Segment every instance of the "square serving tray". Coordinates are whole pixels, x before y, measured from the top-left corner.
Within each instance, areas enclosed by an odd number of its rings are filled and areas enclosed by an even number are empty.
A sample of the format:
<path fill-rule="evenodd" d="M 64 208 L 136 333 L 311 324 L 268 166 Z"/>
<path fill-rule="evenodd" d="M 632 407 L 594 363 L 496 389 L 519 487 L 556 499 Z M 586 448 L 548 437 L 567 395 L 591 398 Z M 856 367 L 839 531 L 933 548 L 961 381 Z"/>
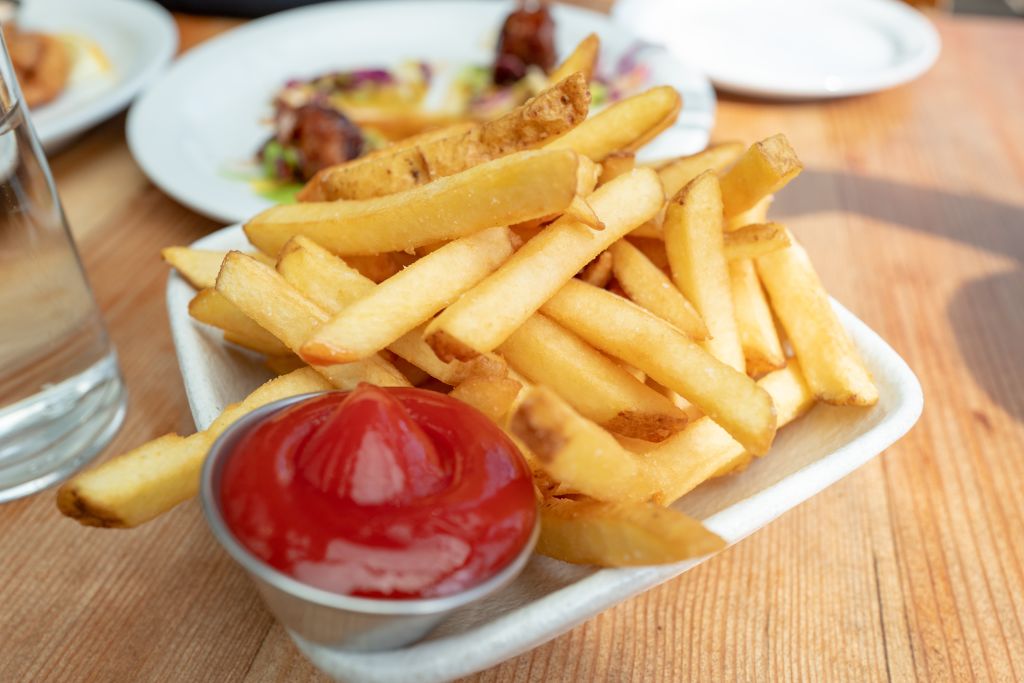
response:
<path fill-rule="evenodd" d="M 521 576 L 506 590 L 453 616 L 422 642 L 399 650 L 368 653 L 336 652 L 293 638 L 313 664 L 334 679 L 372 683 L 429 683 L 448 680 L 488 668 L 546 642 L 608 608 L 689 570 L 707 557 L 670 565 L 643 568 L 605 569 L 575 566 L 535 555 Z M 870 409 L 836 408 L 820 404 L 798 421 L 780 431 L 768 456 L 755 460 L 741 475 L 711 480 L 683 498 L 675 507 L 698 518 L 732 545 L 866 463 L 905 434 L 916 423 L 924 403 L 920 385 L 910 368 L 884 340 L 838 303 L 832 302 L 844 325 L 848 328 L 880 390 L 880 401 Z M 195 290 L 176 274 L 170 276 L 167 289 L 167 305 L 173 338 L 191 410 L 198 429 L 206 428 L 225 406 L 239 400 L 271 376 L 255 357 L 223 343 L 218 332 L 189 318 L 187 305 Z M 245 249 L 249 247 L 239 226 L 231 226 L 197 241 L 191 246 L 206 249 Z"/>

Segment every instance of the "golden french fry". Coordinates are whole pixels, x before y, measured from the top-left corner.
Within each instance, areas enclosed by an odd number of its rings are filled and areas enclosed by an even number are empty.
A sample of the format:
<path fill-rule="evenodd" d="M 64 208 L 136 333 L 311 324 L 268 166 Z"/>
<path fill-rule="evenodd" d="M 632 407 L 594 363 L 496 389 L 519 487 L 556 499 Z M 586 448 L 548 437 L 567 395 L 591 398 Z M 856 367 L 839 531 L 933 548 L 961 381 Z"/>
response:
<path fill-rule="evenodd" d="M 527 319 L 497 350 L 513 368 L 532 382 L 551 388 L 585 416 L 615 433 L 651 441 L 661 441 L 686 425 L 686 418 L 665 398 L 639 381 L 620 365 L 599 352 L 578 337 L 543 315 L 536 314 Z"/>
<path fill-rule="evenodd" d="M 377 285 L 346 265 L 346 263 L 307 238 L 299 236 L 293 239 L 278 264 L 278 270 L 287 282 L 330 315 L 336 315 L 347 306 L 371 294 Z M 457 385 L 471 374 L 502 376 L 508 371 L 504 362 L 491 354 L 482 355 L 470 363 L 455 361 L 447 363 L 439 359 L 423 339 L 423 326 L 407 333 L 389 345 L 388 350 L 446 384 Z"/>
<path fill-rule="evenodd" d="M 617 177 L 633 170 L 636 166 L 635 152 L 629 152 L 621 151 L 619 152 L 614 152 L 606 157 L 601 165 L 601 172 L 599 180 L 599 184 L 605 184 Z"/>
<path fill-rule="evenodd" d="M 613 259 L 612 271 L 619 285 L 631 300 L 674 326 L 692 339 L 700 341 L 709 338 L 707 327 L 697 311 L 675 286 L 664 272 L 655 265 L 638 249 L 626 240 L 620 240 L 609 249 Z"/>
<path fill-rule="evenodd" d="M 272 356 L 291 355 L 290 350 L 276 338 L 253 321 L 214 289 L 204 289 L 199 291 L 189 304 L 189 313 L 196 320 L 216 327 L 230 334 L 231 341 L 247 348 Z"/>
<path fill-rule="evenodd" d="M 733 368 L 743 371 L 745 366 L 736 323 L 723 244 L 721 199 L 717 177 L 712 172 L 705 172 L 689 183 L 669 204 L 664 225 L 666 250 L 671 268 L 672 278 L 679 290 L 695 307 L 706 325 L 711 338 L 704 342 L 704 346 L 712 355 Z"/>
<path fill-rule="evenodd" d="M 658 473 L 662 486 L 660 490 L 660 502 L 669 505 L 720 471 L 727 471 L 746 458 L 745 450 L 727 432 L 708 418 L 702 418 L 691 423 L 684 429 L 643 456 L 645 463 Z M 769 394 L 775 407 L 777 426 L 781 428 L 809 410 L 814 400 L 797 363 L 791 361 L 786 368 L 772 372 L 759 380 L 758 385 Z"/>
<path fill-rule="evenodd" d="M 731 261 L 757 258 L 773 251 L 787 247 L 790 243 L 788 233 L 783 225 L 776 223 L 759 223 L 747 225 L 724 234 L 724 249 L 727 260 Z"/>
<path fill-rule="evenodd" d="M 240 403 L 228 407 L 207 429 L 186 438 L 175 434 L 167 434 L 98 466 L 76 475 L 62 486 L 57 493 L 57 503 L 61 512 L 87 526 L 122 528 L 138 526 L 196 495 L 199 485 L 199 475 L 208 450 L 219 435 L 231 424 L 255 409 L 282 398 L 329 389 L 331 385 L 313 370 L 307 367 L 271 380 L 257 389 Z"/>
<path fill-rule="evenodd" d="M 799 174 L 802 169 L 802 164 L 784 135 L 779 134 L 752 145 L 721 178 L 721 193 L 724 216 L 727 220 L 738 214 L 755 206 L 761 199 L 778 191 Z"/>
<path fill-rule="evenodd" d="M 320 328 L 303 344 L 300 355 L 309 362 L 323 364 L 352 362 L 372 356 L 409 331 L 428 320 L 500 266 L 512 253 L 509 228 L 497 227 L 455 240 L 426 256 L 377 286 L 371 293 L 346 307 Z"/>
<path fill-rule="evenodd" d="M 274 356 L 269 356 L 264 363 L 268 370 L 279 376 L 287 374 L 294 371 L 309 366 L 302 359 L 293 354 L 289 353 L 288 355 Z"/>
<path fill-rule="evenodd" d="M 825 402 L 840 405 L 871 406 L 878 401 L 879 394 L 851 339 L 839 320 L 806 252 L 791 236 L 791 246 L 756 259 L 757 271 L 767 291 L 771 305 L 785 331 L 814 395 Z"/>
<path fill-rule="evenodd" d="M 640 566 L 673 563 L 715 552 L 725 547 L 725 541 L 708 530 L 698 521 L 680 512 L 650 503 L 610 503 L 597 501 L 547 498 L 540 506 L 541 532 L 537 547 L 537 553 L 575 564 L 592 564 L 605 567 Z"/>
<path fill-rule="evenodd" d="M 682 106 L 681 96 L 672 88 L 667 86 L 659 86 L 615 103 L 603 111 L 593 116 L 547 145 L 547 149 L 570 149 L 600 163 L 612 153 L 622 151 L 634 151 L 674 123 Z"/>
<path fill-rule="evenodd" d="M 164 248 L 161 252 L 162 258 L 180 274 L 190 284 L 197 289 L 213 288 L 226 251 L 201 250 L 188 247 L 173 246 Z M 260 252 L 251 252 L 250 256 L 268 265 L 273 265 L 274 261 Z"/>
<path fill-rule="evenodd" d="M 217 282 L 217 290 L 262 327 L 279 339 L 292 351 L 298 352 L 302 345 L 329 317 L 327 313 L 306 298 L 274 270 L 238 252 L 230 252 L 224 261 Z M 353 390 L 361 381 L 382 386 L 409 386 L 408 381 L 393 365 L 377 354 L 360 362 L 314 367 L 338 389 Z"/>
<path fill-rule="evenodd" d="M 576 192 L 579 197 L 587 197 L 596 189 L 602 172 L 602 166 L 594 162 L 585 156 L 578 156 L 577 187 Z"/>
<path fill-rule="evenodd" d="M 662 181 L 667 197 L 672 197 L 695 178 L 706 171 L 720 173 L 726 169 L 740 157 L 744 150 L 744 145 L 739 142 L 724 142 L 709 147 L 698 153 L 672 160 L 659 166 L 657 171 Z"/>
<path fill-rule="evenodd" d="M 623 235 L 657 211 L 664 199 L 655 173 L 647 169 L 638 169 L 598 189 L 587 200 L 606 227 L 598 232 L 570 219 L 560 219 L 525 244 L 498 270 L 464 295 L 427 326 L 427 340 L 442 359 L 469 359 L 477 354 L 493 350 L 585 265 Z"/>
<path fill-rule="evenodd" d="M 647 502 L 659 486 L 644 466 L 641 457 L 625 450 L 611 434 L 576 412 L 552 390 L 543 386 L 529 386 L 524 388 L 509 423 L 509 431 L 524 443 L 536 457 L 539 465 L 553 480 L 567 484 L 572 489 L 601 500 L 624 502 Z"/>
<path fill-rule="evenodd" d="M 591 80 L 597 61 L 600 50 L 600 40 L 596 34 L 591 33 L 579 43 L 570 55 L 548 75 L 549 82 L 558 82 L 577 72 L 581 73 L 588 82 Z"/>
<path fill-rule="evenodd" d="M 605 287 L 611 279 L 612 273 L 613 260 L 611 254 L 607 251 L 603 252 L 580 271 L 578 277 L 585 282 L 594 286 L 601 287 Z"/>
<path fill-rule="evenodd" d="M 504 418 L 508 413 L 522 388 L 522 384 L 516 380 L 508 377 L 480 376 L 471 375 L 459 384 L 448 395 L 456 398 L 474 407 L 496 423 L 502 426 Z"/>
<path fill-rule="evenodd" d="M 597 348 L 638 368 L 658 382 L 678 393 L 719 424 L 747 449 L 756 454 L 763 454 L 770 447 L 775 431 L 775 422 L 770 398 L 749 377 L 718 360 L 668 323 L 627 300 L 577 280 L 566 283 L 558 293 L 542 306 L 541 311 Z"/>
<path fill-rule="evenodd" d="M 305 235 L 333 252 L 344 255 L 400 251 L 471 234 L 490 227 L 513 224 L 564 210 L 574 198 L 577 181 L 577 157 L 573 152 L 543 150 L 516 153 L 411 190 L 374 199 L 327 202 L 312 202 L 277 206 L 262 212 L 244 226 L 251 242 L 264 252 L 277 254 L 287 241 L 295 235 Z"/>
<path fill-rule="evenodd" d="M 766 195 L 753 206 L 745 211 L 739 213 L 727 219 L 724 224 L 724 229 L 726 233 L 732 232 L 748 225 L 764 223 L 767 222 L 767 213 L 774 199 L 774 195 Z"/>
<path fill-rule="evenodd" d="M 755 378 L 785 366 L 786 360 L 770 309 L 753 263 L 749 258 L 730 262 L 729 267 L 730 282 L 736 320 L 746 365 L 746 373 Z"/>
<path fill-rule="evenodd" d="M 368 199 L 406 191 L 446 176 L 462 172 L 478 164 L 533 147 L 570 129 L 585 118 L 589 107 L 590 96 L 585 77 L 579 74 L 572 74 L 504 116 L 479 126 L 473 126 L 456 135 L 445 135 L 419 141 L 412 147 L 403 145 L 323 170 L 310 182 L 300 196 L 302 200 Z M 508 224 L 514 220 L 490 225 Z"/>

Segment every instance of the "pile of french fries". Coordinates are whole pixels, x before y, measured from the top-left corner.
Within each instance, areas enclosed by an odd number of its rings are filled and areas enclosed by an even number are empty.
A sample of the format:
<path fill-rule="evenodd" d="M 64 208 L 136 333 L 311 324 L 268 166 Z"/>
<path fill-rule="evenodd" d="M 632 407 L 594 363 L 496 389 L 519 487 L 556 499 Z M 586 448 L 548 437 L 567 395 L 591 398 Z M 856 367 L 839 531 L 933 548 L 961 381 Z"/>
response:
<path fill-rule="evenodd" d="M 329 389 L 350 390 L 362 381 L 384 386 L 419 386 L 444 391 L 480 409 L 515 438 L 534 473 L 543 524 L 538 552 L 570 562 L 617 566 L 674 562 L 719 549 L 724 541 L 669 505 L 705 481 L 738 471 L 769 450 L 777 429 L 796 419 L 818 401 L 847 406 L 871 406 L 879 395 L 805 253 L 784 226 L 766 219 L 770 198 L 798 174 L 802 166 L 783 135 L 745 145 L 724 143 L 694 155 L 645 166 L 635 163 L 636 150 L 674 122 L 683 103 L 673 88 L 655 87 L 588 117 L 589 94 L 584 63 L 525 105 L 489 123 L 460 124 L 404 140 L 371 155 L 324 171 L 308 183 L 300 203 L 270 208 L 244 225 L 252 253 L 167 248 L 163 257 L 199 291 L 189 307 L 195 320 L 223 329 L 225 341 L 266 355 L 267 366 L 279 375 L 222 414 L 209 428 L 191 436 L 166 435 L 75 477 L 58 491 L 59 509 L 86 525 L 133 528 L 196 495 L 202 461 L 216 437 L 243 414 L 279 398 Z"/>

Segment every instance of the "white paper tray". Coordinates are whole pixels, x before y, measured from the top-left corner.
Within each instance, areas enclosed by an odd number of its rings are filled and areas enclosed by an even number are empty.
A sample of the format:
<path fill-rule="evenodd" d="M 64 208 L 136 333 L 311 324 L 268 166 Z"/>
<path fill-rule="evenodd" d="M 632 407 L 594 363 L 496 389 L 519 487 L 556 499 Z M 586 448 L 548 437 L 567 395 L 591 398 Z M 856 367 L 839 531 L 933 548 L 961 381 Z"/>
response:
<path fill-rule="evenodd" d="M 425 683 L 447 680 L 488 668 L 549 640 L 610 607 L 691 569 L 702 560 L 649 568 L 604 570 L 570 565 L 536 556 L 521 576 L 505 591 L 454 616 L 423 642 L 401 650 L 376 653 L 336 653 L 296 640 L 313 664 L 335 679 L 371 683 Z M 700 519 L 730 543 L 735 543 L 861 466 L 903 436 L 919 418 L 923 401 L 920 383 L 907 365 L 888 344 L 840 304 L 833 303 L 843 323 L 851 333 L 879 387 L 880 402 L 871 409 L 836 408 L 822 405 L 780 432 L 768 456 L 755 460 L 742 474 L 709 481 L 679 501 L 676 507 Z M 242 398 L 271 375 L 249 356 L 222 343 L 218 332 L 190 319 L 186 308 L 195 290 L 173 273 L 167 287 L 167 303 L 171 328 L 188 398 L 197 427 L 205 428 L 225 406 Z M 248 246 L 239 226 L 231 226 L 198 241 L 192 246 L 209 249 L 243 249 Z"/>

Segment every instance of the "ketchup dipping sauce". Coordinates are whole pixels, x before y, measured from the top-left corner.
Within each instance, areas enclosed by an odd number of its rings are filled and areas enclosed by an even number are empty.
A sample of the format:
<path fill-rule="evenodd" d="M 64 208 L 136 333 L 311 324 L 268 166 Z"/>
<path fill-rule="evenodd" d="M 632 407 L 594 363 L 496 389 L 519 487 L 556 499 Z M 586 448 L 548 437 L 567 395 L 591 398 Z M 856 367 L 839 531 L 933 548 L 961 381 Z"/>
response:
<path fill-rule="evenodd" d="M 483 414 L 459 401 L 439 393 L 413 388 L 381 388 L 362 383 L 354 391 L 320 394 L 285 407 L 249 428 L 226 455 L 219 493 L 223 518 L 231 532 L 246 549 L 271 566 L 305 584 L 340 594 L 372 598 L 409 599 L 442 597 L 465 591 L 495 575 L 518 556 L 530 539 L 538 514 L 530 470 L 513 442 Z"/>

